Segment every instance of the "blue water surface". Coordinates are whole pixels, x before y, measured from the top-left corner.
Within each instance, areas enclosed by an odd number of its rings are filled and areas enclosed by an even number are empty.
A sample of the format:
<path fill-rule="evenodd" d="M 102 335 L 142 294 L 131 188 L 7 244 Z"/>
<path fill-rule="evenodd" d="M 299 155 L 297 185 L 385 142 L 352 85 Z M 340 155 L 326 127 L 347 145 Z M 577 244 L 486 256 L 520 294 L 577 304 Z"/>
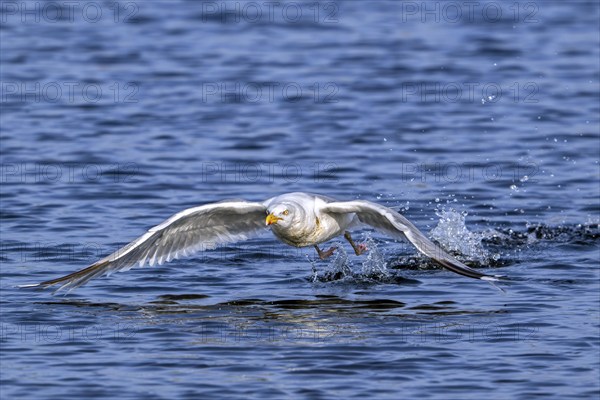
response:
<path fill-rule="evenodd" d="M 3 1 L 0 6 L 1 106 L 1 398 L 235 399 L 330 398 L 432 399 L 597 398 L 600 394 L 599 172 L 600 146 L 600 7 L 597 1 L 541 1 L 419 2 L 375 0 L 314 2 L 176 1 Z M 394 207 L 467 264 L 511 279 L 496 286 L 445 271 L 411 248 L 372 231 L 354 234 L 369 244 L 369 253 L 358 258 L 340 239 L 335 257 L 318 261 L 312 248 L 295 249 L 277 242 L 270 234 L 184 259 L 97 279 L 66 295 L 15 287 L 64 275 L 93 263 L 183 208 L 230 198 L 261 200 L 293 190 L 321 193 L 343 200 L 364 199 Z"/>

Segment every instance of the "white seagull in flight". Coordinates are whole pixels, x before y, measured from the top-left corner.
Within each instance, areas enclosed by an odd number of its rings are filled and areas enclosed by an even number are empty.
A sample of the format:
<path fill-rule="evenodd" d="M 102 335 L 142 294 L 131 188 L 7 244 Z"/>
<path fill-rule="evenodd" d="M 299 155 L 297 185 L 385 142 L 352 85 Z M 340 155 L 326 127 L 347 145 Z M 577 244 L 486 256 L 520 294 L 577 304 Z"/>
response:
<path fill-rule="evenodd" d="M 369 201 L 359 200 L 343 202 L 321 195 L 297 192 L 274 197 L 262 202 L 250 202 L 242 200 L 228 200 L 186 209 L 174 215 L 162 223 L 150 229 L 146 233 L 115 252 L 83 269 L 59 278 L 23 287 L 47 287 L 60 284 L 57 291 L 65 289 L 72 290 L 86 283 L 93 278 L 117 271 L 124 271 L 136 266 L 143 267 L 147 262 L 151 266 L 209 249 L 213 249 L 222 244 L 245 240 L 258 235 L 268 226 L 276 237 L 286 244 L 297 247 L 313 246 L 322 260 L 331 256 L 336 248 L 321 250 L 318 245 L 343 234 L 358 256 L 368 249 L 363 245 L 354 243 L 349 230 L 368 225 L 394 238 L 406 238 L 422 253 L 453 272 L 472 278 L 495 282 L 501 275 L 487 275 L 470 268 L 454 258 L 431 241 L 402 215 L 392 209 Z"/>

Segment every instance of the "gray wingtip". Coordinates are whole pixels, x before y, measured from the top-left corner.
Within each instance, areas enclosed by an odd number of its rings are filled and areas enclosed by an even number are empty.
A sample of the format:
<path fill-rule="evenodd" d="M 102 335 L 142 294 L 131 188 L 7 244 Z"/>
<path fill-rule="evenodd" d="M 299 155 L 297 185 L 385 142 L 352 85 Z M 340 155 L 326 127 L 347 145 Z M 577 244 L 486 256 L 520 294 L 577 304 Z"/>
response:
<path fill-rule="evenodd" d="M 35 284 L 26 284 L 13 286 L 19 289 L 36 289 L 43 290 L 48 288 L 53 285 L 43 283 L 39 283 Z M 55 295 L 59 292 L 63 291 L 62 295 L 65 295 L 69 293 L 74 288 L 69 288 L 68 290 L 64 290 L 66 286 L 67 285 L 63 285 L 58 287 L 51 293 Z"/>

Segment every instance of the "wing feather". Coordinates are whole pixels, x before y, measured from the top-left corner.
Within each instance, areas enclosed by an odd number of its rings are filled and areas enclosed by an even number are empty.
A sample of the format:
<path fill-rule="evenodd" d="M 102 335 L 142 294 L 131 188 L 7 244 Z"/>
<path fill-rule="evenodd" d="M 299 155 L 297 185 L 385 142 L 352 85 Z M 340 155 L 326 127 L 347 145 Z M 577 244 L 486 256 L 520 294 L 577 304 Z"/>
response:
<path fill-rule="evenodd" d="M 356 214 L 361 222 L 369 225 L 393 237 L 400 238 L 406 238 L 422 253 L 434 260 L 444 267 L 456 273 L 472 278 L 486 280 L 498 280 L 499 275 L 492 276 L 484 274 L 469 267 L 457 260 L 430 240 L 413 224 L 407 219 L 399 213 L 387 207 L 367 201 L 359 200 L 346 202 L 333 202 L 329 203 L 321 209 L 322 212 L 337 213 L 352 213 Z"/>
<path fill-rule="evenodd" d="M 108 275 L 116 271 L 125 271 L 135 267 L 143 267 L 146 263 L 152 266 L 200 251 L 211 249 L 223 244 L 247 239 L 257 235 L 266 229 L 264 220 L 266 209 L 265 204 L 238 200 L 209 204 L 184 210 L 174 215 L 160 224 L 151 228 L 143 235 L 106 257 L 81 270 L 59 278 L 43 282 L 36 285 L 24 285 L 28 287 L 46 287 L 60 284 L 57 291 L 65 289 L 72 290 L 99 276 Z"/>

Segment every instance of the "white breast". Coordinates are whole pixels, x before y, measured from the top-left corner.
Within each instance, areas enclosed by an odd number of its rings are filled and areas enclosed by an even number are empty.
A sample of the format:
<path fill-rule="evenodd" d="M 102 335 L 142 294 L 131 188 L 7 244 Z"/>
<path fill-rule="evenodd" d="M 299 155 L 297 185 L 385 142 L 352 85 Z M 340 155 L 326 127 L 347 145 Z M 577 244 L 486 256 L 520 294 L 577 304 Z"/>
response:
<path fill-rule="evenodd" d="M 304 247 L 322 243 L 343 234 L 346 229 L 355 222 L 356 218 L 355 214 L 351 213 L 345 214 L 331 214 L 320 212 L 321 207 L 327 204 L 321 199 L 315 197 L 313 202 L 302 204 L 302 210 L 298 214 L 302 216 L 293 224 L 287 227 L 276 225 L 272 226 L 273 233 L 282 241 L 287 244 L 297 247 Z"/>

